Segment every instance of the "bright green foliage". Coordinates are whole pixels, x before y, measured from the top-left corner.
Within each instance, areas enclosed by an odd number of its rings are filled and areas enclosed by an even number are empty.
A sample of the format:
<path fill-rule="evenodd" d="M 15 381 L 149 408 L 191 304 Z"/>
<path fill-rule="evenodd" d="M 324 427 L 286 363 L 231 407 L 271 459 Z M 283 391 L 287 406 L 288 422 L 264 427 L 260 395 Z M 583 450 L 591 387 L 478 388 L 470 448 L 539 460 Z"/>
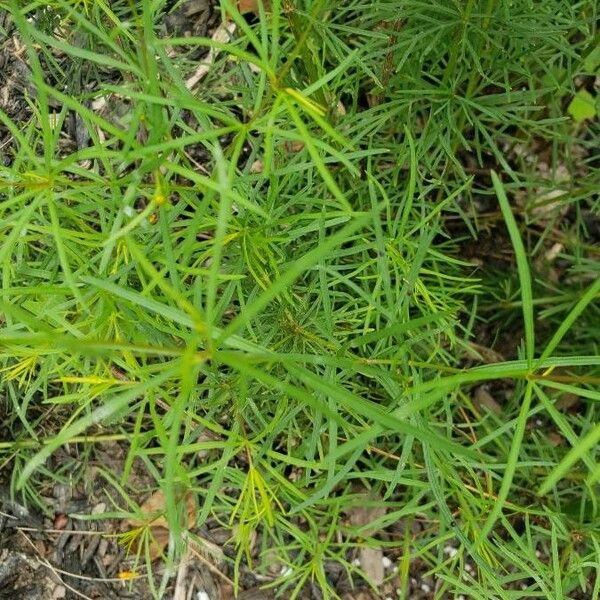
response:
<path fill-rule="evenodd" d="M 190 488 L 198 501 L 197 525 L 217 522 L 231 529 L 231 567 L 237 581 L 243 562 L 260 574 L 276 559 L 290 569 L 275 582 L 284 597 L 293 597 L 311 580 L 334 598 L 326 570 L 335 561 L 358 581 L 362 576 L 351 560 L 359 544 L 371 544 L 399 557 L 400 590 L 407 589 L 413 564 L 421 564 L 440 581 L 434 598 L 599 597 L 600 541 L 598 537 L 600 332 L 598 239 L 599 127 L 577 78 L 595 60 L 597 7 L 593 0 L 273 1 L 254 18 L 245 19 L 225 0 L 221 10 L 237 27 L 228 43 L 165 32 L 165 15 L 177 2 L 116 0 L 0 2 L 10 12 L 26 50 L 36 92 L 24 121 L 0 111 L 0 134 L 10 133 L 11 143 L 0 148 L 0 389 L 5 409 L 0 446 L 2 464 L 14 492 L 45 511 L 39 491 L 51 481 L 80 483 L 93 464 L 115 500 L 114 517 L 132 514 L 142 497 L 162 487 L 172 534 L 181 543 L 186 525 L 174 504 Z M 347 512 L 368 494 L 387 509 L 372 533 L 348 525 Z M 109 473 L 94 461 L 106 443 L 121 443 L 127 452 L 121 473 Z M 501 406 L 500 416 L 473 404 L 474 388 L 488 383 Z M 89 140 L 80 148 L 66 142 L 60 126 L 74 118 Z M 203 81 L 188 90 L 187 82 L 211 47 L 213 61 Z M 578 411 L 563 411 L 554 405 L 565 393 L 579 396 Z M 150 490 L 130 484 L 134 468 L 155 480 Z M 396 522 L 405 529 L 382 542 L 377 536 Z M 67 443 L 79 453 L 71 462 L 56 452 Z M 412 522 L 426 523 L 418 535 L 411 533 Z M 443 552 L 447 543 L 459 548 L 451 557 Z M 161 596 L 166 578 L 153 591 Z"/>

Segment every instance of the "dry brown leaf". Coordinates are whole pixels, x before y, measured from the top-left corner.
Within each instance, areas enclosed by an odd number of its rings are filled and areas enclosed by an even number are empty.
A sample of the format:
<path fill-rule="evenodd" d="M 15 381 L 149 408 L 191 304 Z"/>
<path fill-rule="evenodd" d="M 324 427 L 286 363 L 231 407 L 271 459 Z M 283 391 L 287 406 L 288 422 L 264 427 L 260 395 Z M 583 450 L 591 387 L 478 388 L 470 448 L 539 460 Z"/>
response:
<path fill-rule="evenodd" d="M 128 529 L 143 528 L 149 528 L 150 539 L 149 542 L 149 552 L 151 560 L 155 560 L 162 555 L 169 541 L 169 527 L 165 516 L 166 510 L 166 500 L 163 490 L 159 490 L 147 498 L 140 508 L 140 512 L 144 514 L 144 517 L 140 519 L 129 519 L 125 522 Z M 184 504 L 186 519 L 186 526 L 190 528 L 194 526 L 196 517 L 196 507 L 194 498 L 192 492 L 189 490 L 177 501 Z"/>
<path fill-rule="evenodd" d="M 169 542 L 169 530 L 163 527 L 157 526 L 153 526 L 149 528 L 150 538 L 148 542 L 148 551 L 151 562 L 162 556 Z"/>
<path fill-rule="evenodd" d="M 480 410 L 484 409 L 491 412 L 497 416 L 502 415 L 502 407 L 488 391 L 482 386 L 478 386 L 474 392 L 473 401 L 474 405 Z"/>
<path fill-rule="evenodd" d="M 129 519 L 128 522 L 131 527 L 140 527 L 147 526 L 168 528 L 168 523 L 165 517 L 166 508 L 166 500 L 163 490 L 159 490 L 147 498 L 140 508 L 140 512 L 145 515 L 143 519 Z M 185 505 L 187 518 L 187 527 L 193 527 L 195 521 L 196 511 L 196 506 L 192 492 L 189 489 L 182 498 L 178 499 L 178 503 L 184 501 Z"/>
<path fill-rule="evenodd" d="M 562 445 L 564 443 L 564 439 L 563 438 L 559 433 L 554 431 L 551 431 L 547 433 L 547 437 L 548 441 L 553 447 L 557 447 Z"/>
<path fill-rule="evenodd" d="M 501 362 L 505 362 L 505 357 L 500 353 L 492 349 L 474 342 L 469 342 L 466 351 L 467 356 L 476 360 L 483 359 L 486 364 Z"/>
<path fill-rule="evenodd" d="M 68 524 L 68 516 L 64 513 L 57 513 L 54 518 L 53 527 L 57 530 L 61 530 L 66 529 L 66 528 Z"/>
<path fill-rule="evenodd" d="M 252 164 L 250 168 L 250 173 L 255 174 L 259 174 L 263 172 L 264 168 L 263 162 L 259 159 L 256 159 Z"/>
<path fill-rule="evenodd" d="M 283 146 L 286 151 L 292 153 L 296 153 L 301 151 L 304 147 L 304 143 L 300 141 L 291 141 L 287 140 L 283 142 Z"/>
<path fill-rule="evenodd" d="M 237 5 L 238 11 L 242 14 L 248 13 L 252 12 L 256 14 L 258 13 L 258 2 L 255 0 L 238 0 Z"/>
<path fill-rule="evenodd" d="M 259 0 L 237 0 L 237 6 L 238 10 L 241 14 L 250 13 L 259 14 Z M 263 0 L 263 6 L 266 11 L 269 6 L 268 2 L 265 0 Z"/>
<path fill-rule="evenodd" d="M 559 410 L 568 410 L 574 407 L 578 404 L 580 400 L 579 396 L 575 394 L 570 392 L 562 393 L 555 403 L 555 407 Z"/>

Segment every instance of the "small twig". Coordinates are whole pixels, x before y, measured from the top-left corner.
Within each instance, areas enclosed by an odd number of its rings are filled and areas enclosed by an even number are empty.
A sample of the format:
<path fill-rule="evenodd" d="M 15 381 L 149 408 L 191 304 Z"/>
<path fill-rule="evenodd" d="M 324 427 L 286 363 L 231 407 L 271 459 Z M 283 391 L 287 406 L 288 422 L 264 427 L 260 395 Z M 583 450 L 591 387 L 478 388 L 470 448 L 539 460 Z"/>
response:
<path fill-rule="evenodd" d="M 29 527 L 23 527 L 19 526 L 14 528 L 15 530 L 23 532 L 49 533 L 56 534 L 66 534 L 81 535 L 98 536 L 102 536 L 106 535 L 105 532 L 99 531 L 95 531 L 64 529 L 49 529 Z"/>
<path fill-rule="evenodd" d="M 76 574 L 55 567 L 51 567 L 48 563 L 46 566 L 52 569 L 55 574 L 59 573 L 66 576 L 81 580 L 92 582 L 100 582 L 104 583 L 111 582 L 118 582 L 122 583 L 124 581 L 123 578 L 115 577 L 117 578 L 112 578 L 94 577 Z M 128 574 L 127 581 L 140 578 L 144 575 L 138 574 L 139 575 L 129 576 Z M 39 559 L 42 560 L 47 560 L 45 559 Z"/>
<path fill-rule="evenodd" d="M 186 580 L 188 571 L 189 563 L 189 549 L 181 559 L 178 568 L 177 572 L 177 576 L 173 596 L 173 600 L 186 600 L 187 595 L 186 592 Z"/>
<path fill-rule="evenodd" d="M 469 419 L 467 414 L 462 406 L 459 406 L 459 411 L 463 417 L 468 427 L 471 434 L 471 437 L 467 436 L 470 442 L 474 444 L 477 442 L 477 438 L 475 432 Z"/>

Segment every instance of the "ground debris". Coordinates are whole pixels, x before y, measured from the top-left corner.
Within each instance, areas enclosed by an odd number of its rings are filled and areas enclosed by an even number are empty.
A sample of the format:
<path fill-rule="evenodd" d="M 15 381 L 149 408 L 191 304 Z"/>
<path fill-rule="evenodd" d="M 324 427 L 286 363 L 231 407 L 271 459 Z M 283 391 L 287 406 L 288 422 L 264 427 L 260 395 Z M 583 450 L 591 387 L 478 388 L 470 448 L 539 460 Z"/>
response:
<path fill-rule="evenodd" d="M 386 514 L 386 507 L 378 503 L 376 498 L 372 498 L 365 494 L 362 502 L 351 508 L 347 512 L 349 523 L 353 526 L 359 528 L 359 535 L 367 537 L 373 535 L 377 531 L 376 527 L 368 527 Z M 370 582 L 376 586 L 380 586 L 384 580 L 384 558 L 382 549 L 375 545 L 370 545 L 364 544 L 359 548 L 358 555 L 358 563 Z"/>

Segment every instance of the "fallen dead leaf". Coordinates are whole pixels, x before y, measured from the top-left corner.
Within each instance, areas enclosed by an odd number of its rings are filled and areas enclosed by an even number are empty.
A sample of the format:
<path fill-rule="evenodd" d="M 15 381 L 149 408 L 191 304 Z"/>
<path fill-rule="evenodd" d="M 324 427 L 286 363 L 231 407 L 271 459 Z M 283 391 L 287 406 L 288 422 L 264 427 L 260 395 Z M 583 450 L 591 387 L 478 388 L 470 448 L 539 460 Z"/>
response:
<path fill-rule="evenodd" d="M 149 552 L 151 560 L 155 560 L 163 554 L 164 550 L 168 544 L 170 532 L 168 523 L 165 515 L 167 506 L 165 496 L 163 490 L 159 490 L 153 494 L 141 505 L 140 510 L 144 517 L 139 519 L 129 519 L 125 522 L 127 529 L 148 528 L 150 537 L 149 542 Z M 185 525 L 189 528 L 193 527 L 195 523 L 196 513 L 196 507 L 194 498 L 192 493 L 189 489 L 177 502 L 184 503 L 186 521 Z"/>
<path fill-rule="evenodd" d="M 557 447 L 562 445 L 564 442 L 563 438 L 558 432 L 552 431 L 548 433 L 547 432 L 547 437 L 548 441 L 553 447 Z"/>
<path fill-rule="evenodd" d="M 501 362 L 505 362 L 505 357 L 498 352 L 492 349 L 474 342 L 469 342 L 466 351 L 467 356 L 474 359 L 483 359 L 486 364 Z"/>
<path fill-rule="evenodd" d="M 148 550 L 151 561 L 154 561 L 163 555 L 166 547 L 168 546 L 170 534 L 169 529 L 158 526 L 152 526 L 149 531 L 150 537 L 148 541 Z"/>
<path fill-rule="evenodd" d="M 237 5 L 238 11 L 242 14 L 250 13 L 259 14 L 259 4 L 258 0 L 238 0 Z M 264 1 L 263 5 L 266 9 L 266 4 Z"/>
<path fill-rule="evenodd" d="M 482 386 L 478 386 L 475 390 L 473 397 L 473 404 L 480 410 L 486 410 L 498 416 L 502 415 L 502 407 L 488 391 Z"/>
<path fill-rule="evenodd" d="M 242 14 L 253 13 L 258 16 L 260 13 L 260 8 L 261 0 L 237 0 L 236 3 L 238 11 Z M 270 0 L 262 0 L 262 6 L 265 11 L 270 11 Z"/>
<path fill-rule="evenodd" d="M 250 173 L 255 174 L 259 174 L 263 172 L 264 168 L 263 162 L 259 159 L 256 159 L 252 164 L 250 168 Z"/>
<path fill-rule="evenodd" d="M 300 141 L 292 141 L 286 140 L 283 144 L 285 150 L 291 153 L 296 153 L 301 151 L 304 147 L 304 143 Z"/>
<path fill-rule="evenodd" d="M 59 513 L 55 515 L 55 516 L 53 524 L 54 529 L 59 530 L 61 530 L 66 529 L 68 522 L 68 518 L 66 514 L 62 513 Z"/>
<path fill-rule="evenodd" d="M 144 519 L 129 519 L 128 522 L 131 527 L 152 526 L 168 528 L 168 523 L 165 516 L 166 508 L 166 500 L 163 490 L 159 490 L 147 498 L 140 508 L 140 512 L 144 514 Z M 195 520 L 195 512 L 196 506 L 192 492 L 189 489 L 177 502 L 183 501 L 185 505 L 188 523 L 188 527 L 192 527 Z"/>
<path fill-rule="evenodd" d="M 579 396 L 575 394 L 570 392 L 563 393 L 556 401 L 555 404 L 556 409 L 561 410 L 568 410 L 572 408 L 578 404 L 580 400 Z"/>

